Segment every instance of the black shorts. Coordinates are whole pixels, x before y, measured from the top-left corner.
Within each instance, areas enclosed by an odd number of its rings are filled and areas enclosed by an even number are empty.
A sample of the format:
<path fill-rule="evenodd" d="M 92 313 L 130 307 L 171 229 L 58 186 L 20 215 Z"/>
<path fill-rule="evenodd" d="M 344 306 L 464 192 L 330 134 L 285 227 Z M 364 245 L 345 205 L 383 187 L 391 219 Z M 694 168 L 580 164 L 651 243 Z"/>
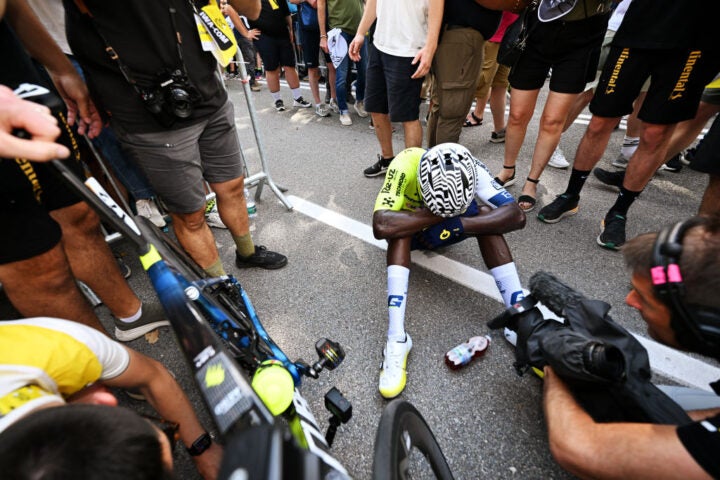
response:
<path fill-rule="evenodd" d="M 50 216 L 48 212 L 73 205 L 81 201 L 52 170 L 55 168 L 48 164 L 22 161 L 21 165 L 14 160 L 0 159 L 0 226 L 0 265 L 28 259 L 49 251 L 58 244 L 61 238 L 61 228 Z"/>
<path fill-rule="evenodd" d="M 698 50 L 659 50 L 628 48 L 620 46 L 612 46 L 590 105 L 590 110 L 593 115 L 610 118 L 620 117 L 633 112 L 633 103 L 647 78 L 651 78 L 650 86 L 638 116 L 642 121 L 660 125 L 671 124 L 694 118 L 704 88 L 713 78 L 720 66 L 718 52 L 702 52 Z"/>
<path fill-rule="evenodd" d="M 365 109 L 369 112 L 374 113 L 389 114 L 391 122 L 405 122 L 418 120 L 421 100 L 420 96 L 423 82 L 423 78 L 415 79 L 410 78 L 419 66 L 411 64 L 413 58 L 393 56 L 380 51 L 371 42 L 368 46 L 368 64 L 366 72 L 366 86 L 364 102 Z"/>
<path fill-rule="evenodd" d="M 698 148 L 690 165 L 693 170 L 714 175 L 720 175 L 720 116 L 717 116 L 708 132 L 704 137 L 702 142 Z"/>
<path fill-rule="evenodd" d="M 581 20 L 566 22 L 559 20 L 545 23 L 540 21 L 533 14 L 528 28 L 532 29 L 526 48 L 512 69 L 509 78 L 511 87 L 522 90 L 539 90 L 544 84 L 548 74 L 552 70 L 549 87 L 551 91 L 559 93 L 581 93 L 588 82 L 593 80 L 595 76 L 601 48 L 609 18 L 608 14 L 600 14 Z"/>
<path fill-rule="evenodd" d="M 321 52 L 319 45 L 320 41 L 320 34 L 319 30 L 305 29 L 301 29 L 303 57 L 306 68 L 315 68 L 319 67 L 319 56 Z M 323 51 L 322 53 L 325 59 L 326 63 L 330 63 L 330 56 Z"/>
<path fill-rule="evenodd" d="M 258 39 L 254 40 L 255 47 L 262 59 L 265 70 L 269 71 L 273 71 L 281 66 L 290 67 L 295 67 L 296 64 L 294 52 L 294 48 L 290 40 L 289 36 L 281 37 L 275 37 L 265 34 L 261 34 Z"/>

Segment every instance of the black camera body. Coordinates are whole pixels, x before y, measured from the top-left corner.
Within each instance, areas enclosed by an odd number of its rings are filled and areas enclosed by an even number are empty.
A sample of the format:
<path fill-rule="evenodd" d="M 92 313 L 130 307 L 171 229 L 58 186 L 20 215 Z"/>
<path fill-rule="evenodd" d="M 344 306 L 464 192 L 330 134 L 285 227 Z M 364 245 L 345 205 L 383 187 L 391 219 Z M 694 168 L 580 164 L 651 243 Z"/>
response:
<path fill-rule="evenodd" d="M 194 106 L 200 97 L 197 90 L 184 73 L 179 70 L 174 70 L 159 74 L 157 83 L 149 88 L 139 88 L 140 96 L 147 111 L 152 114 L 159 123 L 166 127 L 172 126 L 177 119 L 185 119 L 192 115 Z"/>

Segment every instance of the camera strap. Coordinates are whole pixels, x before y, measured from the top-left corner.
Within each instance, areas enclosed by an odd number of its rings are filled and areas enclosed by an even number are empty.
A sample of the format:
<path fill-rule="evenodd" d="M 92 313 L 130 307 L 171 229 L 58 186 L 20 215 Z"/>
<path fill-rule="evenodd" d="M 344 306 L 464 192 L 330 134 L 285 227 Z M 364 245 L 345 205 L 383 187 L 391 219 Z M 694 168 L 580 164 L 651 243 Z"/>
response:
<path fill-rule="evenodd" d="M 139 95 L 143 94 L 136 81 L 129 66 L 122 61 L 118 53 L 111 45 L 100 29 L 94 17 L 83 0 L 74 0 L 75 4 L 81 13 L 88 16 L 93 27 L 98 35 L 105 45 L 105 50 L 108 55 L 117 65 L 121 73 L 125 79 Z M 178 30 L 175 19 L 176 9 L 172 7 L 168 7 L 171 19 L 171 24 L 175 34 L 176 46 L 182 72 L 188 79 L 186 66 L 182 54 L 182 38 Z"/>

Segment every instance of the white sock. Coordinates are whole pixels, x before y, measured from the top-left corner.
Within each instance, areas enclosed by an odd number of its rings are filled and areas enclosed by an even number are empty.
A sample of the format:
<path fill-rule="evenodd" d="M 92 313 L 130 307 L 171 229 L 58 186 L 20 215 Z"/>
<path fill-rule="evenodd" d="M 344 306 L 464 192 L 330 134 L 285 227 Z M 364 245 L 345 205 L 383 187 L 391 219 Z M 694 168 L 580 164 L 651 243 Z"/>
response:
<path fill-rule="evenodd" d="M 142 305 L 141 303 L 140 307 L 137 312 L 133 315 L 129 317 L 119 317 L 119 320 L 126 323 L 131 323 L 135 321 L 139 320 L 142 315 Z"/>
<path fill-rule="evenodd" d="M 293 98 L 297 100 L 298 98 L 302 96 L 301 93 L 299 86 L 298 88 L 291 89 L 292 94 Z"/>
<path fill-rule="evenodd" d="M 491 269 L 490 272 L 494 278 L 497 286 L 501 294 L 506 307 L 510 306 L 524 298 L 524 295 L 514 262 L 511 262 Z"/>
<path fill-rule="evenodd" d="M 318 108 L 323 104 L 321 103 L 316 103 L 315 106 L 317 108 Z"/>
<path fill-rule="evenodd" d="M 271 96 L 272 96 L 274 101 L 280 100 L 281 98 L 281 94 L 279 90 L 276 92 L 270 92 Z"/>
<path fill-rule="evenodd" d="M 405 337 L 404 322 L 407 299 L 407 294 L 409 275 L 410 270 L 405 267 L 397 265 L 389 265 L 387 268 L 388 282 L 388 310 L 389 314 L 388 339 L 402 341 Z"/>
<path fill-rule="evenodd" d="M 624 136 L 623 143 L 621 149 L 621 153 L 624 157 L 628 159 L 634 154 L 638 147 L 639 143 L 639 137 L 630 137 Z"/>

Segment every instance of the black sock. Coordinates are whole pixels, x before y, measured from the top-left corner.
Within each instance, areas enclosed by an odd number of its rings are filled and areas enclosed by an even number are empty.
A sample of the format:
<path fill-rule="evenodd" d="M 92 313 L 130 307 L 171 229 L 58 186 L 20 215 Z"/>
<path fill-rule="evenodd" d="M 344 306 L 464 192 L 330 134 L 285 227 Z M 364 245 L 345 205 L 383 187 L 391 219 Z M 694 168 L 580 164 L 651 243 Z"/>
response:
<path fill-rule="evenodd" d="M 569 180 L 567 189 L 565 193 L 569 195 L 577 196 L 580 192 L 583 187 L 585 182 L 589 175 L 591 171 L 579 170 L 573 168 L 571 172 L 571 176 Z"/>
<path fill-rule="evenodd" d="M 624 187 L 620 187 L 620 192 L 617 199 L 615 203 L 611 208 L 607 216 L 609 217 L 615 214 L 618 214 L 626 217 L 629 209 L 632 204 L 641 192 L 637 190 L 637 192 L 628 190 Z"/>

